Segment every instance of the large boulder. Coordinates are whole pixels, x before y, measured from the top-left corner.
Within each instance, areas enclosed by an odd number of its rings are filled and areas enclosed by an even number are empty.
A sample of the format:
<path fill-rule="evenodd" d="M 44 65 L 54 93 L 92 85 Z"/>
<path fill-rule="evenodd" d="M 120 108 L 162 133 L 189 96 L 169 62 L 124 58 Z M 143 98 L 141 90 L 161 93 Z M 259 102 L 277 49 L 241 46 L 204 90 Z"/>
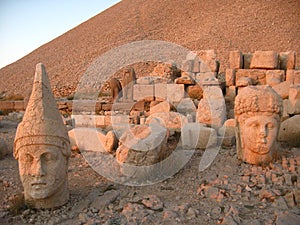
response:
<path fill-rule="evenodd" d="M 300 147 L 300 115 L 296 115 L 282 122 L 280 128 L 278 138 L 279 141 L 283 141 L 286 142 L 291 146 L 296 147 Z"/>

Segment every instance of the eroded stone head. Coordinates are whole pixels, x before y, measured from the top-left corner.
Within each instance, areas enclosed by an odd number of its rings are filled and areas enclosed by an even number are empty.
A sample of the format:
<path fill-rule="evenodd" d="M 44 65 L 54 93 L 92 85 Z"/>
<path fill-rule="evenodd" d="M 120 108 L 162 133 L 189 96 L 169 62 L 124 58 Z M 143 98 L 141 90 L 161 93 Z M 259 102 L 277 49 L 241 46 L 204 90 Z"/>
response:
<path fill-rule="evenodd" d="M 69 197 L 67 181 L 68 159 L 70 155 L 70 147 L 68 135 L 60 114 L 57 108 L 55 100 L 52 93 L 49 80 L 45 68 L 43 64 L 37 64 L 33 88 L 23 120 L 18 126 L 14 144 L 14 157 L 19 161 L 19 171 L 24 190 L 25 199 L 26 203 L 32 207 L 39 208 L 51 208 L 63 205 L 67 202 Z"/>
<path fill-rule="evenodd" d="M 270 162 L 274 159 L 278 147 L 277 142 L 277 137 L 280 124 L 280 120 L 282 113 L 282 99 L 270 86 L 249 86 L 242 89 L 236 98 L 235 103 L 236 132 L 238 157 L 244 161 L 253 164 L 266 164 Z"/>

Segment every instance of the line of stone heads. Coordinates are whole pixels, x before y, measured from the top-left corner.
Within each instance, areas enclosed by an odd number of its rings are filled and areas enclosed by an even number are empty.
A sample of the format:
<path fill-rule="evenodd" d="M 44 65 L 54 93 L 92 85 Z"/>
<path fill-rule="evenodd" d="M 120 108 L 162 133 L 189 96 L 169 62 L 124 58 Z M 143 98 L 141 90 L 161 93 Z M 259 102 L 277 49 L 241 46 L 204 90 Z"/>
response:
<path fill-rule="evenodd" d="M 14 157 L 18 160 L 20 177 L 24 190 L 25 201 L 28 206 L 36 208 L 52 208 L 64 205 L 69 200 L 68 179 L 68 163 L 71 152 L 69 137 L 67 131 L 60 114 L 57 108 L 55 99 L 51 90 L 50 83 L 44 65 L 40 63 L 36 65 L 36 70 L 32 92 L 22 121 L 18 126 L 14 143 Z M 235 103 L 235 110 L 237 146 L 238 157 L 245 162 L 253 164 L 267 164 L 273 160 L 276 156 L 278 148 L 277 137 L 282 111 L 282 98 L 269 86 L 260 85 L 262 86 L 249 86 L 242 89 L 236 98 Z M 130 70 L 128 84 L 134 77 L 134 71 Z M 125 91 L 124 94 L 128 98 L 130 94 Z"/>

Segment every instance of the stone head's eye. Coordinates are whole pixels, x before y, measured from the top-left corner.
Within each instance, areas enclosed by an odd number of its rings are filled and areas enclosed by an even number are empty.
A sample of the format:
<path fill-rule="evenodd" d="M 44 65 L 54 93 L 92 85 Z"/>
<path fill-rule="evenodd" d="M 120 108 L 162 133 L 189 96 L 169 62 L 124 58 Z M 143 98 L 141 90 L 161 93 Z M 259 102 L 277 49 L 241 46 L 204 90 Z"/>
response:
<path fill-rule="evenodd" d="M 252 122 L 247 125 L 250 127 L 255 128 L 259 126 L 260 125 L 256 122 Z"/>
<path fill-rule="evenodd" d="M 53 161 L 51 160 L 55 160 L 55 156 L 53 154 L 49 153 L 44 153 L 42 156 L 43 161 L 48 162 Z"/>

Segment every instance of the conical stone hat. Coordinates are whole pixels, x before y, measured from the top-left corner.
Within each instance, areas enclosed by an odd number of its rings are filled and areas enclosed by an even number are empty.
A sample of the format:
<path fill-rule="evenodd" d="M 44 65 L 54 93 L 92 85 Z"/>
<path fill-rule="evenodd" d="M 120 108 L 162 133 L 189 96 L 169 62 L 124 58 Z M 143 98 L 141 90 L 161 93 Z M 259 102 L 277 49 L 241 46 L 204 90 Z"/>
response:
<path fill-rule="evenodd" d="M 60 114 L 57 108 L 57 105 L 51 89 L 49 80 L 46 72 L 45 67 L 42 63 L 36 64 L 36 69 L 33 87 L 31 95 L 22 121 L 18 126 L 14 143 L 14 155 L 17 159 L 19 149 L 24 146 L 43 144 L 56 146 L 62 150 L 64 155 L 70 155 L 69 139 L 67 131 Z"/>

